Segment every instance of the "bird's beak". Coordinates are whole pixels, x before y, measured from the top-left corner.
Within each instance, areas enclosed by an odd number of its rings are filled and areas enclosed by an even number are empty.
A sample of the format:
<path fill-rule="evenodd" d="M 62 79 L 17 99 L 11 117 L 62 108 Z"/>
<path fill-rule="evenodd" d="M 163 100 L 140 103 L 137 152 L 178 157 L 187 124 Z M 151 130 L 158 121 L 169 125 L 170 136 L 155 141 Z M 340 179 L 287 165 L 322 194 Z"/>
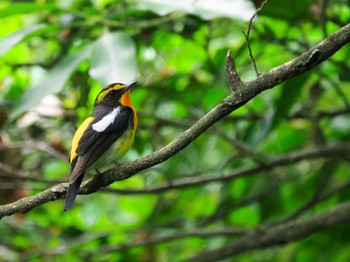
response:
<path fill-rule="evenodd" d="M 132 82 L 128 84 L 127 83 L 123 90 L 123 94 L 124 93 L 132 89 L 137 83 L 137 81 L 134 81 Z"/>

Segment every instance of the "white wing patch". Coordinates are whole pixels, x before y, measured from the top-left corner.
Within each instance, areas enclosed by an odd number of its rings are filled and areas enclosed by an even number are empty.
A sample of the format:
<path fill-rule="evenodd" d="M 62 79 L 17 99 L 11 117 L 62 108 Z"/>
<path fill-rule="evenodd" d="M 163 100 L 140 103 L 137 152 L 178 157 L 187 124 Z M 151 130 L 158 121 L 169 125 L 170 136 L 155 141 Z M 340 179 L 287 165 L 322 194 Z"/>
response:
<path fill-rule="evenodd" d="M 119 105 L 117 108 L 113 109 L 110 113 L 106 115 L 100 120 L 94 124 L 92 125 L 92 129 L 96 131 L 97 132 L 104 132 L 108 127 L 114 123 L 116 116 L 120 113 L 121 109 L 121 108 Z"/>

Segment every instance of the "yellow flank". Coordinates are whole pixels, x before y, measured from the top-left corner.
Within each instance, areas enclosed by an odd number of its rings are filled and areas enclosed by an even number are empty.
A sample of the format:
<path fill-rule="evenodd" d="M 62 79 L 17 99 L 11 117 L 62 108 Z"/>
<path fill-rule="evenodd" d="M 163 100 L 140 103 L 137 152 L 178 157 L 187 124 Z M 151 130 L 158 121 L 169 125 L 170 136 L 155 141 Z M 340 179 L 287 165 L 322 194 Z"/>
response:
<path fill-rule="evenodd" d="M 135 132 L 138 126 L 138 120 L 137 115 L 133 107 L 131 107 L 131 108 L 133 112 L 133 118 L 134 128 L 134 132 Z"/>
<path fill-rule="evenodd" d="M 121 84 L 117 84 L 113 86 L 105 89 L 106 90 L 101 91 L 97 98 L 96 99 L 96 104 L 101 103 L 99 102 L 103 101 L 104 97 L 112 90 L 117 90 L 121 89 L 126 85 Z"/>
<path fill-rule="evenodd" d="M 119 160 L 129 149 L 133 143 L 135 135 L 135 129 L 127 129 L 125 132 L 115 143 L 116 152 L 114 153 L 115 155 L 115 159 Z"/>
<path fill-rule="evenodd" d="M 72 147 L 69 159 L 69 161 L 71 164 L 73 160 L 78 156 L 76 152 L 78 145 L 79 142 L 82 136 L 89 125 L 92 121 L 93 121 L 94 117 L 88 117 L 80 126 L 74 135 L 72 142 Z"/>

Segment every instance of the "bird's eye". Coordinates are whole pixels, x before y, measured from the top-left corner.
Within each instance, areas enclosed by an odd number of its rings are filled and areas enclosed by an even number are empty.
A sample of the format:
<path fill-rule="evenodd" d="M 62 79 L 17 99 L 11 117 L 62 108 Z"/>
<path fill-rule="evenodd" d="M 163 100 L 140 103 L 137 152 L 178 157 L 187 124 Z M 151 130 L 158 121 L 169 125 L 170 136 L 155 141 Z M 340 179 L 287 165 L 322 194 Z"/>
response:
<path fill-rule="evenodd" d="M 114 96 L 116 92 L 115 90 L 111 90 L 109 93 L 110 96 Z"/>

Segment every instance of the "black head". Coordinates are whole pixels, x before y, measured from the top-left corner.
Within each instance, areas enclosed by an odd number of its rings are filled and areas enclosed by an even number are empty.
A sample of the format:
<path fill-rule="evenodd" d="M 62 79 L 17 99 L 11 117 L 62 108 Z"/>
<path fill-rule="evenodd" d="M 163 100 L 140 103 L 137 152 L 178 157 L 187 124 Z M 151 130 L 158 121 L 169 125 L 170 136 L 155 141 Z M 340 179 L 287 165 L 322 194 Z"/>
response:
<path fill-rule="evenodd" d="M 122 104 L 122 105 L 126 105 L 131 102 L 126 101 L 130 100 L 129 93 L 130 89 L 135 86 L 136 82 L 137 81 L 134 81 L 129 84 L 115 83 L 110 84 L 101 90 L 101 91 L 98 95 L 95 100 L 95 106 L 100 104 L 110 106 L 114 106 L 112 107 Z"/>

